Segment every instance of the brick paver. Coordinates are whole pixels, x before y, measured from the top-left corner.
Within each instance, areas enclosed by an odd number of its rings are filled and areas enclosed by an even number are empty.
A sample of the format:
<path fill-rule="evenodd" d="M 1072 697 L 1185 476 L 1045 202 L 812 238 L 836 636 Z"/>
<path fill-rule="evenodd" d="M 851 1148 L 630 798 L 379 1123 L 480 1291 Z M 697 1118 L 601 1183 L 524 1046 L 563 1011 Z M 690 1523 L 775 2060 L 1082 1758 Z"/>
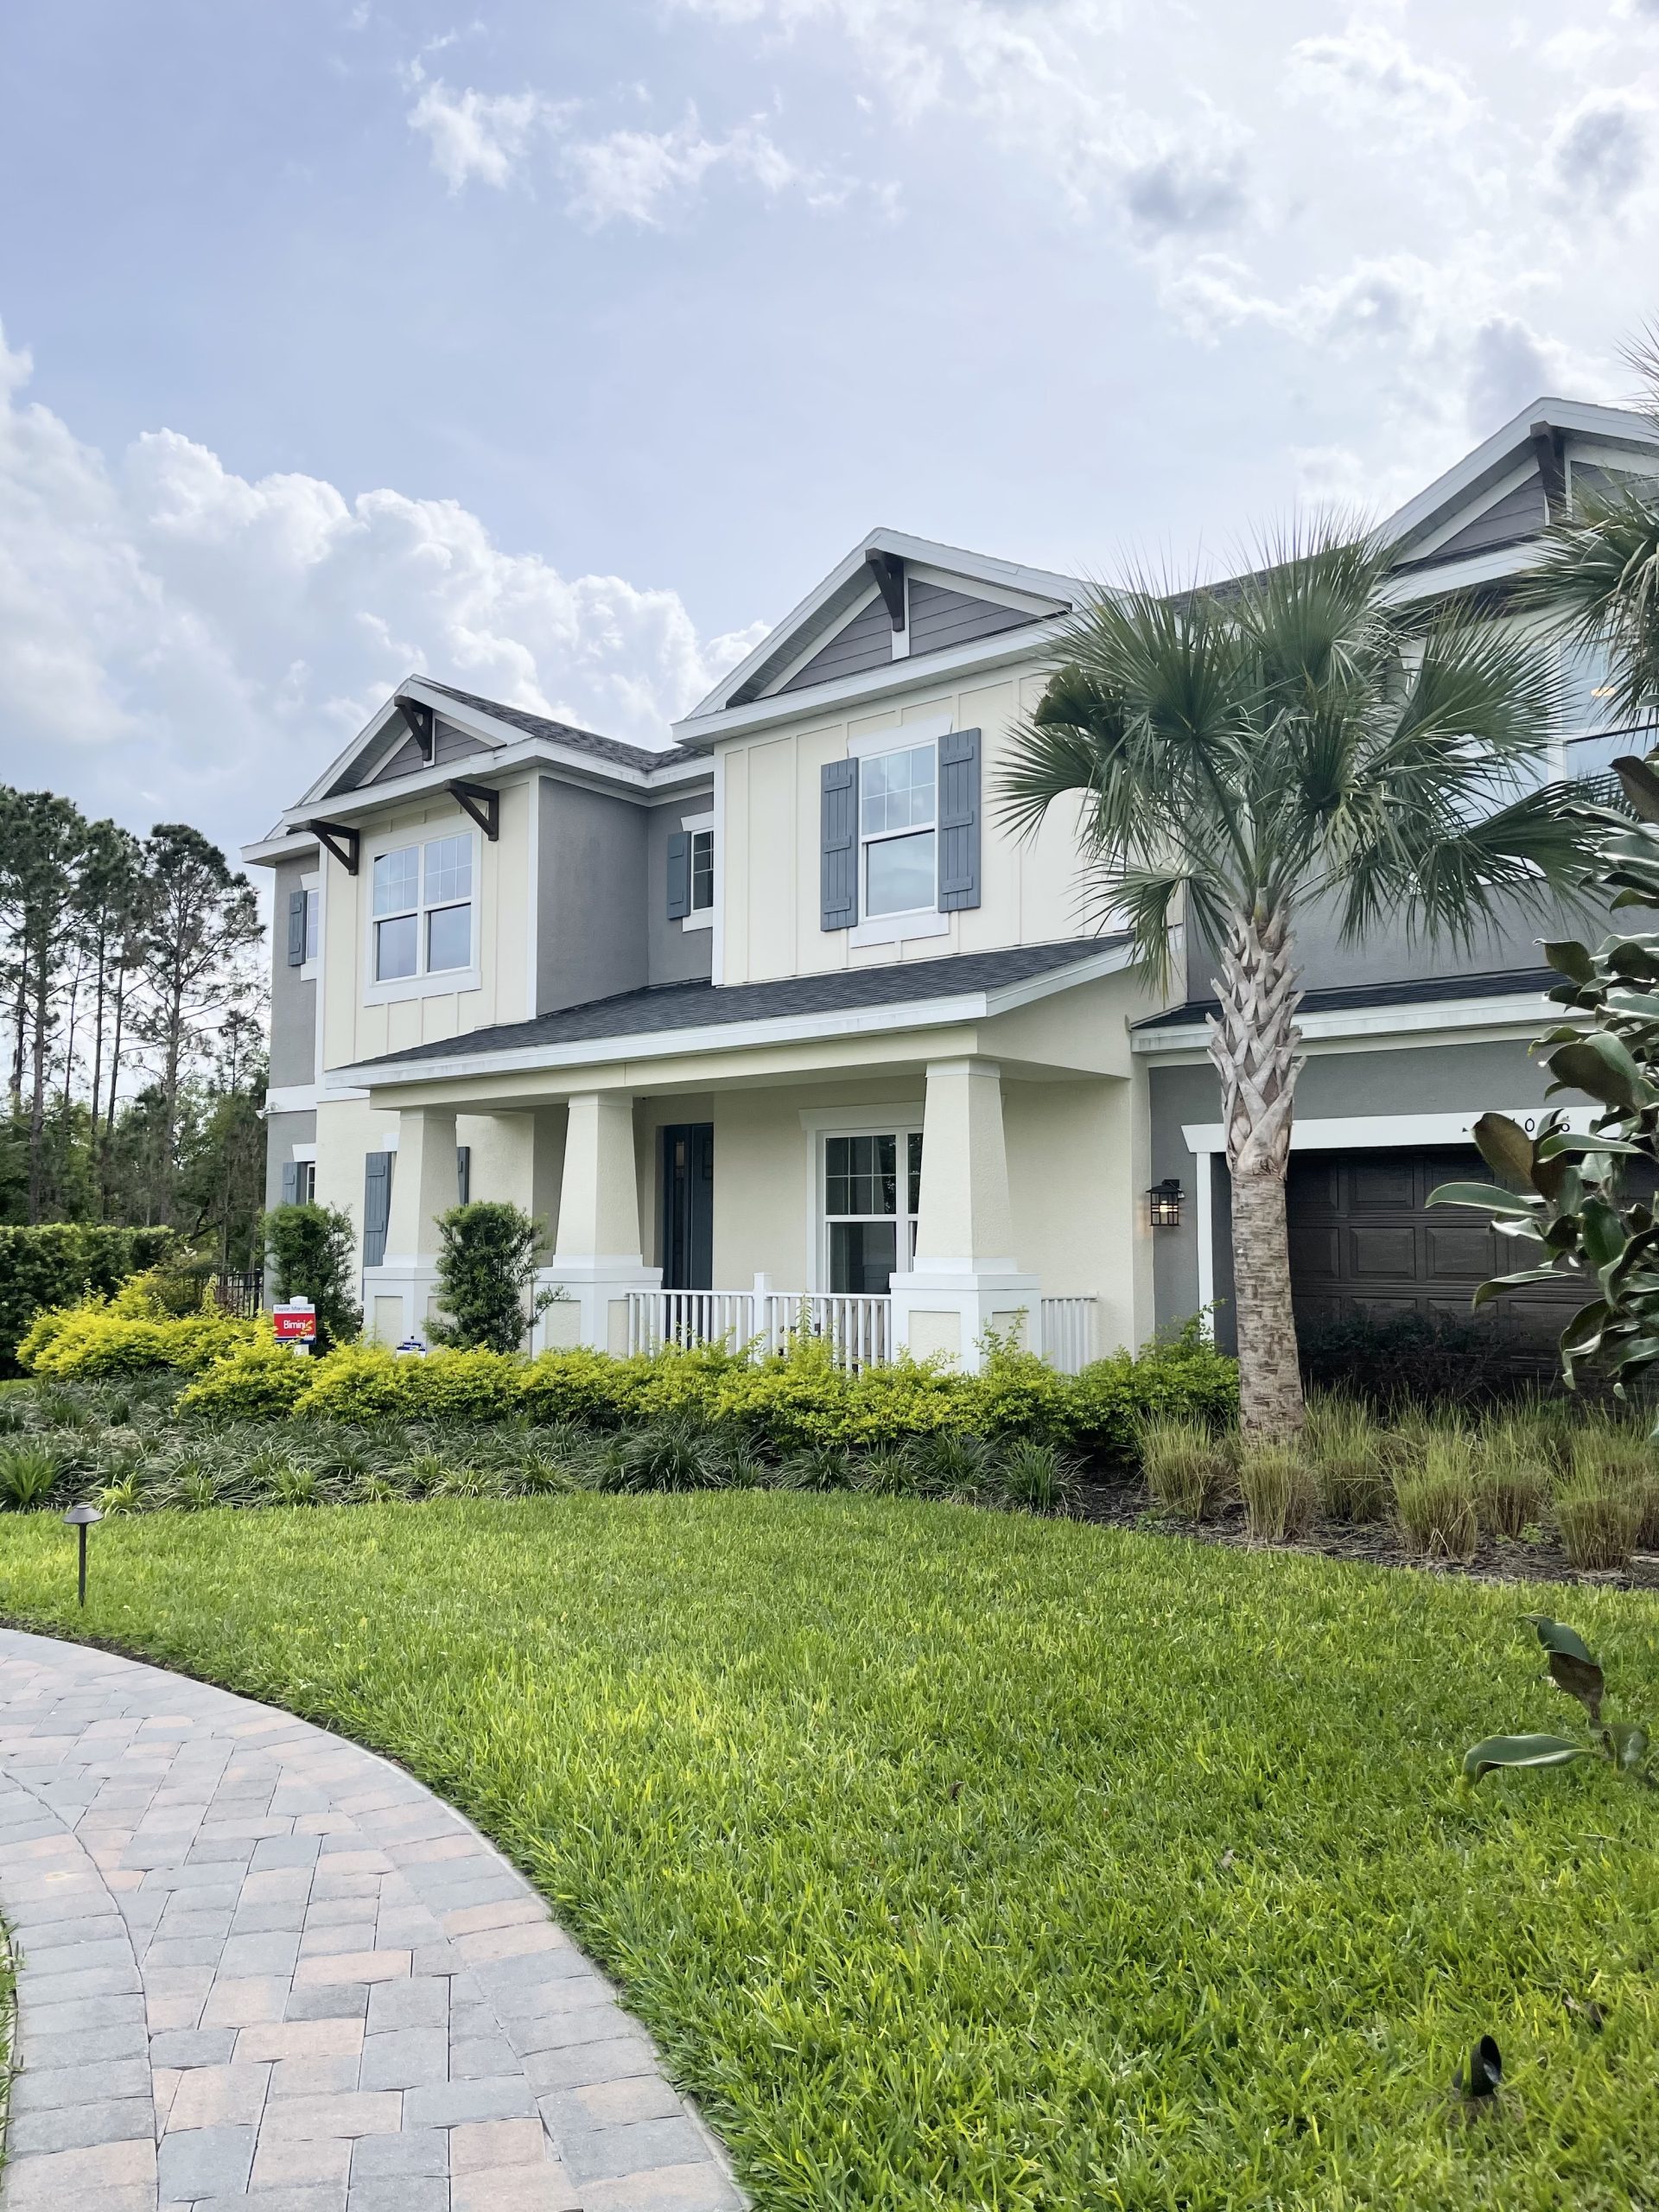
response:
<path fill-rule="evenodd" d="M 0 1904 L 18 1954 L 19 2030 L 0 2212 L 737 2212 L 744 2201 L 699 2117 L 664 2079 L 649 2040 L 515 1869 L 453 1810 L 387 1762 L 293 1717 L 118 1656 L 0 1629 Z"/>

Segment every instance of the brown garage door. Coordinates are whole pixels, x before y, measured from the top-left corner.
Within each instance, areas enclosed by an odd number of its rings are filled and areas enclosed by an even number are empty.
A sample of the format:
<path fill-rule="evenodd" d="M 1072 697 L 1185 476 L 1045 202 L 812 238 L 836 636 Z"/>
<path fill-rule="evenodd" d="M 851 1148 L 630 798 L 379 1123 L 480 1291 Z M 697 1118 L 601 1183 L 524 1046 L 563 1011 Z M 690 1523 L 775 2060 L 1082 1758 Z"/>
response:
<path fill-rule="evenodd" d="M 1478 1153 L 1471 1147 L 1444 1150 L 1292 1153 L 1287 1198 L 1293 1286 L 1298 1319 L 1315 1323 L 1367 1309 L 1379 1316 L 1410 1311 L 1469 1317 L 1473 1292 L 1481 1281 L 1529 1263 L 1529 1249 L 1497 1236 L 1475 1211 L 1427 1206 L 1428 1194 L 1442 1182 L 1491 1179 Z M 1585 1294 L 1576 1281 L 1514 1293 L 1489 1308 L 1517 1351 L 1551 1344 Z"/>

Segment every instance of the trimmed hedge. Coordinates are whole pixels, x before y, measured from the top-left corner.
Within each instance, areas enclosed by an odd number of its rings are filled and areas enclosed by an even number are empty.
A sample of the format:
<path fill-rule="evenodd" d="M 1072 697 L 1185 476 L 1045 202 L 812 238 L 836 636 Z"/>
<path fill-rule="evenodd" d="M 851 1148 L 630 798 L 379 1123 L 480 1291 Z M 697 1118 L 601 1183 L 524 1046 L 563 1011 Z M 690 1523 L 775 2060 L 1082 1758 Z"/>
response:
<path fill-rule="evenodd" d="M 1236 1366 L 1191 1333 L 1175 1341 L 1096 1363 L 1076 1377 L 1062 1375 L 1027 1353 L 1000 1351 L 980 1375 L 966 1376 L 905 1359 L 850 1375 L 833 1366 L 824 1346 L 809 1339 L 758 1365 L 709 1347 L 619 1359 L 588 1349 L 548 1352 L 528 1361 L 477 1348 L 401 1358 L 379 1345 L 349 1344 L 315 1360 L 301 1359 L 261 1336 L 231 1350 L 200 1373 L 179 1400 L 180 1411 L 225 1421 L 280 1416 L 359 1423 L 391 1420 L 490 1423 L 517 1415 L 541 1424 L 573 1423 L 600 1431 L 631 1429 L 678 1413 L 720 1424 L 763 1450 L 784 1455 L 823 1443 L 858 1449 L 943 1433 L 1028 1437 L 1111 1461 L 1133 1459 L 1139 1425 L 1149 1414 L 1186 1414 L 1222 1427 L 1236 1417 Z"/>
<path fill-rule="evenodd" d="M 158 1266 L 173 1254 L 178 1243 L 174 1230 L 159 1228 L 125 1228 L 80 1224 L 54 1224 L 32 1226 L 0 1226 L 0 1374 L 17 1373 L 17 1347 L 39 1312 L 69 1306 L 90 1296 L 109 1297 L 133 1273 Z"/>
<path fill-rule="evenodd" d="M 37 1313 L 15 1350 L 17 1365 L 46 1377 L 83 1380 L 138 1374 L 168 1368 L 194 1373 L 255 1344 L 262 1327 L 269 1336 L 269 1324 L 227 1317 L 203 1288 L 195 1310 L 180 1313 L 173 1302 L 178 1282 L 153 1270 L 128 1278 L 111 1301 L 94 1294 L 75 1306 L 47 1309 Z"/>

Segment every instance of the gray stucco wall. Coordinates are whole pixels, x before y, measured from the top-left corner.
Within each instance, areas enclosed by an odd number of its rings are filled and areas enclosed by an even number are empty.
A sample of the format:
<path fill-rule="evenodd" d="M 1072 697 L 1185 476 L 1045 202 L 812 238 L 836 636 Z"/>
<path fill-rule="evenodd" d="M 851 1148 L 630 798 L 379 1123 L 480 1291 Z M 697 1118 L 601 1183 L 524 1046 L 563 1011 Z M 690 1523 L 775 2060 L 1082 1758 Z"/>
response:
<path fill-rule="evenodd" d="M 272 1114 L 267 1121 L 267 1147 L 266 1205 L 272 1208 L 282 1202 L 282 1167 L 291 1157 L 291 1147 L 296 1143 L 315 1143 L 317 1115 L 312 1111 Z"/>
<path fill-rule="evenodd" d="M 1297 1081 L 1296 1111 L 1299 1119 L 1446 1113 L 1543 1104 L 1548 1074 L 1522 1041 L 1464 1043 L 1313 1054 Z M 1158 1065 L 1154 1061 L 1148 1073 L 1151 1179 L 1177 1177 L 1187 1195 L 1179 1229 L 1155 1231 L 1154 1237 L 1154 1309 L 1160 1326 L 1185 1320 L 1198 1305 L 1198 1178 L 1204 1168 L 1184 1142 L 1183 1127 L 1220 1121 L 1219 1081 L 1207 1065 Z M 1231 1277 L 1228 1179 L 1224 1160 L 1214 1165 L 1215 1288 L 1218 1302 L 1217 1340 L 1228 1349 L 1231 1340 Z"/>
<path fill-rule="evenodd" d="M 645 829 L 644 810 L 625 799 L 543 778 L 540 785 L 537 1011 L 544 1012 L 640 987 L 646 979 Z"/>
<path fill-rule="evenodd" d="M 290 895 L 300 888 L 302 876 L 315 870 L 316 860 L 281 861 L 274 870 L 270 1076 L 272 1085 L 310 1084 L 316 1078 L 316 982 L 302 978 L 300 969 L 288 963 L 288 932 Z"/>
<path fill-rule="evenodd" d="M 709 796 L 691 793 L 671 804 L 653 809 L 646 816 L 646 923 L 648 981 L 653 985 L 705 978 L 711 973 L 713 929 L 685 930 L 678 919 L 670 920 L 667 914 L 667 848 L 670 836 L 680 829 L 683 817 L 707 810 L 713 803 Z M 717 874 L 721 858 L 716 851 L 715 862 Z"/>

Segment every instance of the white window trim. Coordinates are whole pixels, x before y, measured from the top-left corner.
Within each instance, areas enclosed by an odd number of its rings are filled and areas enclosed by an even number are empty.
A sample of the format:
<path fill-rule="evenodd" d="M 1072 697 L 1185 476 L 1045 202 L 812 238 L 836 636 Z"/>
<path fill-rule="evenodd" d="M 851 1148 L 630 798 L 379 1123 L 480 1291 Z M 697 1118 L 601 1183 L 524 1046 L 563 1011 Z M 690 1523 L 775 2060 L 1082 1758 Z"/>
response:
<path fill-rule="evenodd" d="M 682 932 L 713 931 L 718 897 L 718 880 L 716 874 L 714 900 L 709 907 L 690 911 L 681 919 Z M 681 816 L 681 829 L 692 836 L 705 831 L 714 837 L 715 830 L 715 815 L 712 810 Z M 715 837 L 714 866 L 718 869 L 718 840 Z"/>
<path fill-rule="evenodd" d="M 388 1004 L 479 990 L 482 988 L 480 953 L 482 872 L 480 834 L 458 815 L 452 820 L 446 819 L 380 836 L 364 848 L 359 880 L 362 883 L 364 984 L 363 1002 L 366 1005 Z M 384 855 L 413 846 L 421 855 L 418 889 L 423 901 L 415 909 L 421 920 L 418 947 L 423 958 L 425 954 L 424 848 L 428 842 L 462 834 L 469 838 L 472 849 L 471 934 L 472 957 L 468 967 L 378 982 L 375 975 L 376 941 L 372 889 L 374 861 Z"/>
<path fill-rule="evenodd" d="M 951 921 L 938 906 L 939 851 L 938 800 L 939 784 L 938 740 L 954 726 L 953 715 L 930 715 L 849 741 L 848 756 L 861 764 L 855 792 L 858 849 L 858 898 L 861 919 L 849 933 L 849 944 L 854 948 L 900 944 L 906 940 L 935 938 L 948 934 Z M 916 749 L 931 743 L 934 750 L 934 780 L 935 899 L 930 906 L 871 917 L 868 912 L 868 855 L 870 844 L 891 841 L 886 835 L 868 838 L 863 830 L 862 761 L 887 753 Z M 919 834 L 925 825 L 917 825 L 912 830 L 893 835 Z"/>
<path fill-rule="evenodd" d="M 920 1100 L 885 1107 L 860 1107 L 803 1110 L 800 1118 L 808 1140 L 807 1218 L 808 1290 L 816 1293 L 827 1291 L 830 1279 L 830 1218 L 825 1211 L 826 1141 L 830 1136 L 895 1135 L 906 1162 L 899 1173 L 907 1173 L 907 1138 L 924 1132 L 925 1107 Z"/>
<path fill-rule="evenodd" d="M 302 982 L 315 982 L 321 973 L 324 919 L 322 895 L 322 878 L 321 870 L 302 874 L 299 886 L 307 901 L 315 894 L 317 900 L 318 925 L 317 928 L 318 952 L 316 957 L 303 959 L 299 969 L 299 979 Z"/>
<path fill-rule="evenodd" d="M 315 1141 L 295 1143 L 289 1147 L 289 1155 L 294 1161 L 301 1163 L 315 1162 L 318 1155 L 318 1147 Z"/>

